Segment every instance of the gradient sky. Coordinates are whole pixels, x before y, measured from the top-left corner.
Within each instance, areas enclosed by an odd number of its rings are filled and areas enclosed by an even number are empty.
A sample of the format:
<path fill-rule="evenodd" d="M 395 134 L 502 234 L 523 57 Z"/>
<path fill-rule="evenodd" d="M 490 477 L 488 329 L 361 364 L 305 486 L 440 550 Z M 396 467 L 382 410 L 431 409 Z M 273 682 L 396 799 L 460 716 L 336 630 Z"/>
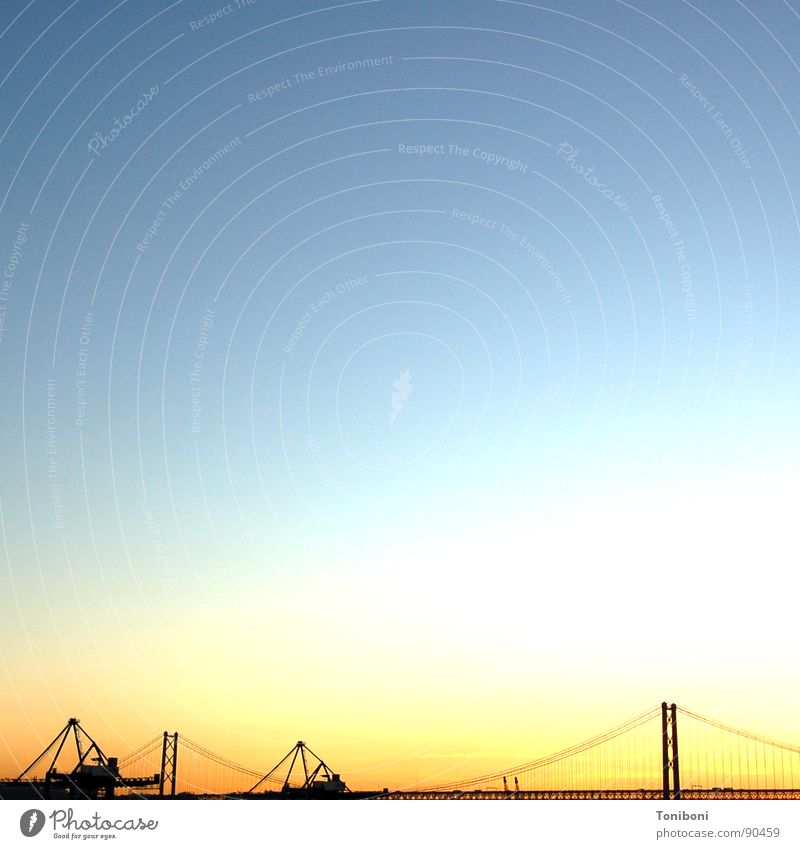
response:
<path fill-rule="evenodd" d="M 800 8 L 795 2 L 494 2 L 487 0 L 229 3 L 227 14 L 206 2 L 5 2 L 1 18 L 0 376 L 4 416 L 0 453 L 1 775 L 33 755 L 75 714 L 109 751 L 121 755 L 168 727 L 256 768 L 270 765 L 301 736 L 356 785 L 422 783 L 445 768 L 467 776 L 546 753 L 632 716 L 665 699 L 779 738 L 797 739 L 796 523 L 800 370 L 797 201 Z"/>

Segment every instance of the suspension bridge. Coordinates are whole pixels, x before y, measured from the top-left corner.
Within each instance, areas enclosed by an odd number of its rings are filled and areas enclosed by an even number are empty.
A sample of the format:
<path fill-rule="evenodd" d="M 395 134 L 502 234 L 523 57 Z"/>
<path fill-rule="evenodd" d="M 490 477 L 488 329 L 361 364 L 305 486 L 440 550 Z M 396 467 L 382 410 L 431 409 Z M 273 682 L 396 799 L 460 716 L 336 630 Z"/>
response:
<path fill-rule="evenodd" d="M 0 798 L 205 798 L 284 799 L 290 798 L 397 799 L 800 799 L 800 747 L 743 730 L 666 702 L 604 732 L 560 751 L 491 773 L 422 788 L 354 790 L 301 740 L 269 770 L 259 770 L 233 761 L 176 732 L 163 731 L 121 759 L 108 757 L 74 717 L 44 751 L 16 778 L 0 780 Z M 62 766 L 73 748 L 78 759 Z"/>

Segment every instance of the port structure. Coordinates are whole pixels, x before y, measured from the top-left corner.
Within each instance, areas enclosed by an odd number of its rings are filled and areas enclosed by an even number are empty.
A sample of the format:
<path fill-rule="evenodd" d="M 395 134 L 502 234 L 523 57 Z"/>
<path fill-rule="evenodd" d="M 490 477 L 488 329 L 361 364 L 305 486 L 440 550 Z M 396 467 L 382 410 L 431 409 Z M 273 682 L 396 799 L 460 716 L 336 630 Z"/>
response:
<path fill-rule="evenodd" d="M 72 717 L 52 741 L 28 767 L 10 783 L 21 787 L 27 786 L 40 798 L 109 798 L 114 796 L 116 788 L 121 786 L 142 788 L 159 783 L 160 776 L 156 774 L 144 777 L 124 779 L 120 776 L 117 757 L 107 757 L 98 744 L 80 724 L 80 720 Z M 67 751 L 70 739 L 74 744 L 77 761 L 73 767 L 67 771 L 58 769 L 59 757 Z M 49 761 L 43 777 L 38 777 L 39 769 Z"/>
<path fill-rule="evenodd" d="M 333 772 L 326 763 L 307 746 L 304 741 L 298 741 L 288 753 L 247 792 L 251 794 L 255 792 L 271 778 L 286 762 L 291 761 L 281 789 L 281 794 L 312 795 L 340 794 L 350 791 L 339 774 Z M 292 786 L 291 778 L 297 766 L 298 773 L 302 767 L 302 783 Z"/>

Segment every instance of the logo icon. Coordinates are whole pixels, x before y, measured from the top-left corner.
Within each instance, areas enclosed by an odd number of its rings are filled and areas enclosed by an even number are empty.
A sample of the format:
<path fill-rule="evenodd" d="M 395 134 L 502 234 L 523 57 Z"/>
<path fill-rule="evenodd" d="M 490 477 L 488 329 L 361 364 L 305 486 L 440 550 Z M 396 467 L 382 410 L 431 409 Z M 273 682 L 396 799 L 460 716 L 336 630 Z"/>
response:
<path fill-rule="evenodd" d="M 21 833 L 27 837 L 32 837 L 38 835 L 42 830 L 45 824 L 46 819 L 44 814 L 41 810 L 35 809 L 30 809 L 22 814 L 20 818 L 20 827 Z"/>
<path fill-rule="evenodd" d="M 394 423 L 402 408 L 405 402 L 409 397 L 413 389 L 411 381 L 412 376 L 409 369 L 405 369 L 393 384 L 394 391 L 391 396 L 391 403 L 390 426 Z"/>

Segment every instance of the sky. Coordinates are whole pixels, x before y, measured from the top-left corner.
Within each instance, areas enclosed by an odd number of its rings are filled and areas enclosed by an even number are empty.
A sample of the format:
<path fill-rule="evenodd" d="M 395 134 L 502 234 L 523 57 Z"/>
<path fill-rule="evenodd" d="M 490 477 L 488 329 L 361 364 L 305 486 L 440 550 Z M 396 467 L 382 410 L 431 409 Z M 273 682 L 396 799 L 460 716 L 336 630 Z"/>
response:
<path fill-rule="evenodd" d="M 0 775 L 14 774 L 74 715 L 112 753 L 123 754 L 168 727 L 255 768 L 271 764 L 300 737 L 359 785 L 398 786 L 486 772 L 569 745 L 667 700 L 780 739 L 797 740 L 796 532 L 798 392 L 800 388 L 797 162 L 800 9 L 795 2 L 514 2 L 510 0 L 219 2 L 8 2 L 0 19 L 0 265 L 0 383 L 4 416 L 0 455 Z"/>

